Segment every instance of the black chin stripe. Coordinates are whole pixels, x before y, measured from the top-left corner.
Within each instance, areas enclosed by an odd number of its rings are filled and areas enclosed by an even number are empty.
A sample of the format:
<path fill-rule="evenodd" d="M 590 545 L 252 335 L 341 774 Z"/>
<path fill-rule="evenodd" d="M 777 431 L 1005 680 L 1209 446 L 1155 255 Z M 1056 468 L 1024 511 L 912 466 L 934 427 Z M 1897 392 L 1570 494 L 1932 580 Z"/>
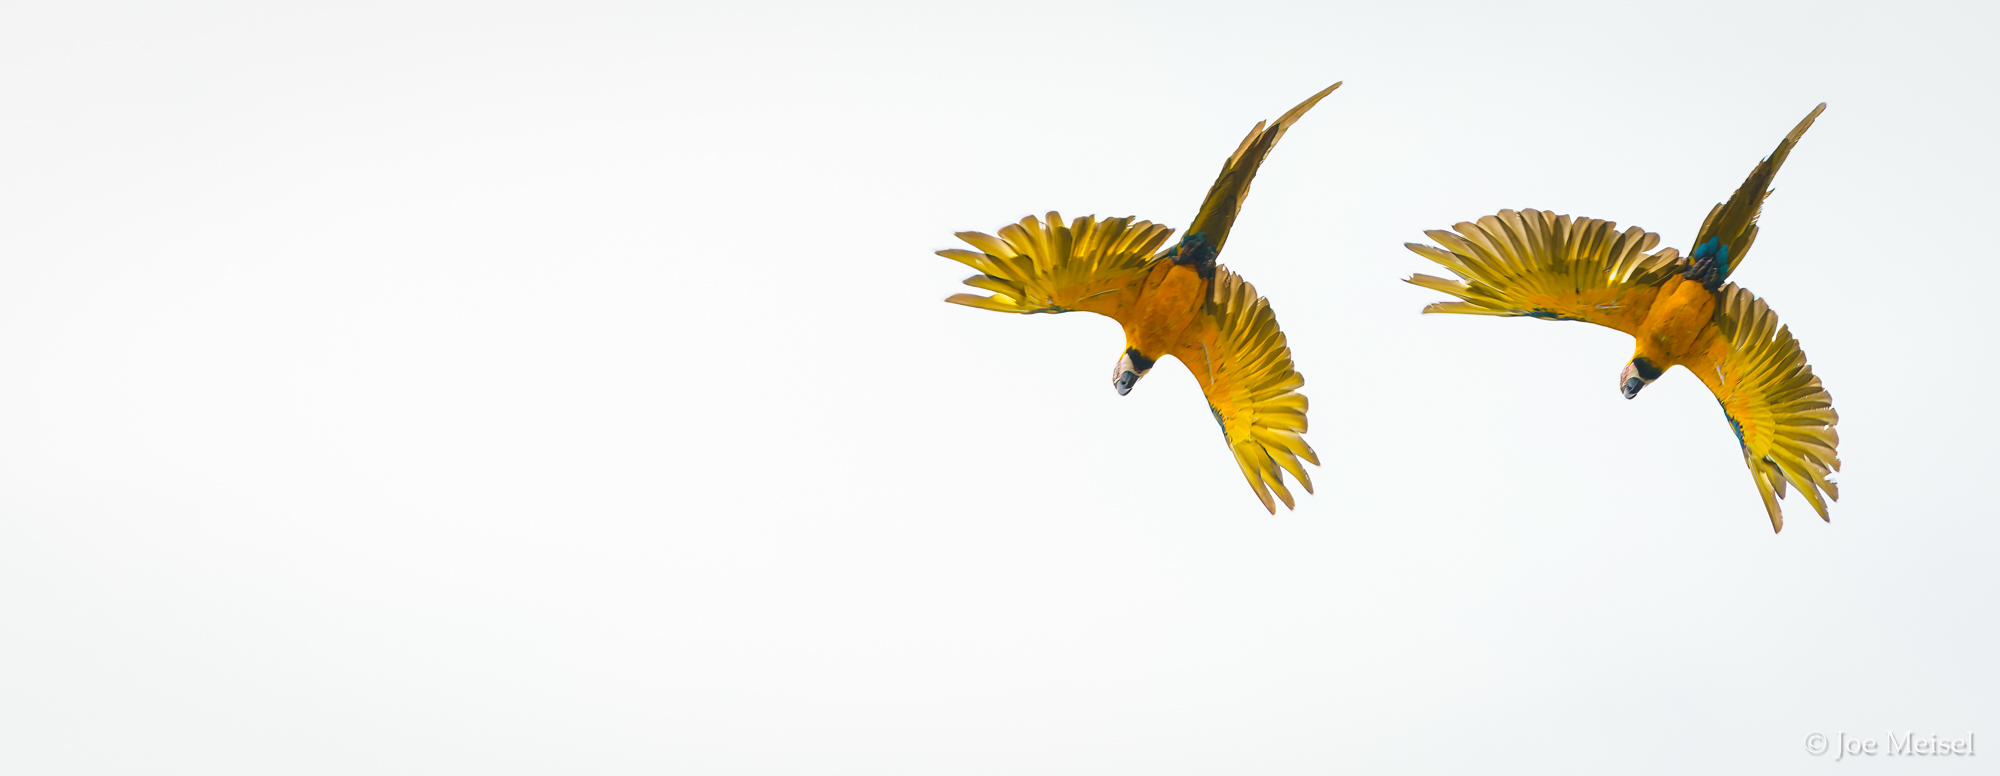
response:
<path fill-rule="evenodd" d="M 1637 357 L 1631 362 L 1639 376 L 1647 382 L 1655 380 L 1663 374 L 1663 370 L 1659 369 L 1648 359 L 1644 357 Z"/>
<path fill-rule="evenodd" d="M 1147 358 L 1134 348 L 1128 348 L 1126 355 L 1131 362 L 1133 367 L 1136 372 L 1144 372 L 1150 370 L 1154 365 L 1157 359 Z"/>

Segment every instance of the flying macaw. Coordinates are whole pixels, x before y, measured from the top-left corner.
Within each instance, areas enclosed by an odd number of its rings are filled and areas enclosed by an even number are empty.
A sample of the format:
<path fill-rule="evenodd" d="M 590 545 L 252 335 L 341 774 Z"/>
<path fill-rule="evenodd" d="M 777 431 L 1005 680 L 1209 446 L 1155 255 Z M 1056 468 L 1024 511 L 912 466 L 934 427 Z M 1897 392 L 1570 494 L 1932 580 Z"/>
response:
<path fill-rule="evenodd" d="M 1226 162 L 1184 237 L 1166 251 L 1157 251 L 1174 230 L 1130 217 L 1097 220 L 1094 216 L 1079 217 L 1066 226 L 1058 213 L 1048 212 L 1046 222 L 1030 216 L 1000 229 L 998 237 L 976 232 L 955 234 L 977 250 L 946 249 L 936 252 L 981 272 L 963 282 L 994 295 L 955 294 L 947 302 L 1008 313 L 1094 312 L 1119 321 L 1127 344 L 1113 370 L 1113 387 L 1123 396 L 1163 358 L 1173 356 L 1194 374 L 1242 472 L 1264 506 L 1275 515 L 1272 491 L 1290 509 L 1295 501 L 1282 479 L 1289 471 L 1310 494 L 1313 485 L 1299 460 L 1320 464 L 1315 453 L 1300 436 L 1306 431 L 1307 398 L 1296 391 L 1305 381 L 1294 371 L 1290 351 L 1267 301 L 1249 283 L 1216 262 L 1259 165 L 1286 130 L 1341 83 L 1334 83 L 1269 124 L 1258 123 Z"/>
<path fill-rule="evenodd" d="M 1635 226 L 1618 233 L 1613 222 L 1529 210 L 1505 211 L 1427 235 L 1444 247 L 1409 242 L 1409 249 L 1450 269 L 1461 281 L 1415 273 L 1408 282 L 1462 299 L 1431 304 L 1423 312 L 1530 317 L 1595 323 L 1632 335 L 1638 344 L 1619 377 L 1621 393 L 1629 400 L 1675 365 L 1685 367 L 1706 385 L 1720 403 L 1776 531 L 1783 528 L 1779 502 L 1789 481 L 1827 521 L 1826 499 L 1837 499 L 1837 415 L 1800 346 L 1763 300 L 1727 280 L 1742 263 L 1757 234 L 1761 204 L 1780 165 L 1826 105 L 1821 102 L 1777 145 L 1726 203 L 1716 204 L 1700 228 L 1692 255 L 1683 259 L 1673 247 L 1647 255 L 1660 238 Z"/>

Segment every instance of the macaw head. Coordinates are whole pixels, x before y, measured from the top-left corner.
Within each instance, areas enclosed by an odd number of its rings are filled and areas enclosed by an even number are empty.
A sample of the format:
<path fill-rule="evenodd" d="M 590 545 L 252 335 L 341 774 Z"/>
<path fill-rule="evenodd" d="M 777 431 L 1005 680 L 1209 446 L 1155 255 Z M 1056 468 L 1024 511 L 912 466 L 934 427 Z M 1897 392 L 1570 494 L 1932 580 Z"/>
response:
<path fill-rule="evenodd" d="M 1649 359 L 1642 355 L 1631 360 L 1623 369 L 1620 376 L 1620 388 L 1625 398 L 1629 400 L 1635 397 L 1644 387 L 1660 377 L 1664 372 Z"/>
<path fill-rule="evenodd" d="M 1146 357 L 1135 348 L 1128 348 L 1114 367 L 1114 386 L 1120 396 L 1128 394 L 1140 379 L 1146 375 L 1155 364 L 1156 359 Z"/>

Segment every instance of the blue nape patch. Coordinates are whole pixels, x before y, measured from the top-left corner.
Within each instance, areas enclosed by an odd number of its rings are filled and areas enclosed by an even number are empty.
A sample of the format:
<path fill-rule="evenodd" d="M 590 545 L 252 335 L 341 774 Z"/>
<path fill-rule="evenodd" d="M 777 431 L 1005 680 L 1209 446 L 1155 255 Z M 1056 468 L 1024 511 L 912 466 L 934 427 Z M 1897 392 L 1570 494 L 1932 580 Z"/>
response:
<path fill-rule="evenodd" d="M 1696 249 L 1690 258 L 1697 261 L 1706 258 L 1714 258 L 1718 272 L 1718 277 L 1726 277 L 1729 273 L 1728 255 L 1729 257 L 1729 246 L 1721 244 L 1719 236 L 1713 236 Z"/>
<path fill-rule="evenodd" d="M 1169 254 L 1174 263 L 1184 265 L 1208 266 L 1214 263 L 1218 250 L 1207 243 L 1206 234 L 1198 232 L 1184 236 Z"/>

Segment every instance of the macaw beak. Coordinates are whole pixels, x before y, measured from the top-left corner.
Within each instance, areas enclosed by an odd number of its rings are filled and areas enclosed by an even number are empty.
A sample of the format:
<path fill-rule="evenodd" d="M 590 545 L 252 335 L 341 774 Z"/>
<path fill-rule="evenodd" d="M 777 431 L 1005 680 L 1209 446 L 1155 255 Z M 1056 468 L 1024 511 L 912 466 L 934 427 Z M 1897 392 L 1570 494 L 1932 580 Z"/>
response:
<path fill-rule="evenodd" d="M 1128 349 L 1127 353 L 1123 355 L 1114 367 L 1114 387 L 1120 396 L 1127 395 L 1152 366 L 1152 362 L 1142 357 L 1138 360 L 1146 362 L 1142 365 L 1136 362 L 1132 355 L 1133 351 Z"/>
<path fill-rule="evenodd" d="M 1625 365 L 1620 375 L 1620 390 L 1627 400 L 1635 398 L 1642 389 L 1660 376 L 1660 370 L 1652 366 L 1651 362 L 1641 357 Z"/>

